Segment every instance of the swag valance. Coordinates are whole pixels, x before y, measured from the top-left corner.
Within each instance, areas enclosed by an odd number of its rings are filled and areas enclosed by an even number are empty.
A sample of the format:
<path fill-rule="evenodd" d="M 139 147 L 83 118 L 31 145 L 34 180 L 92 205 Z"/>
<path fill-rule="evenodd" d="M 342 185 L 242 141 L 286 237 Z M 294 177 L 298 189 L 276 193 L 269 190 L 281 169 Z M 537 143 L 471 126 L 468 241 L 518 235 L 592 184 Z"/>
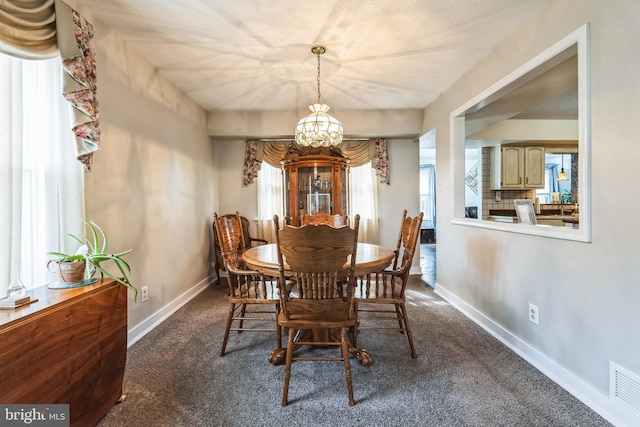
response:
<path fill-rule="evenodd" d="M 63 96 L 72 105 L 72 131 L 75 137 L 77 158 L 84 166 L 90 172 L 93 153 L 100 149 L 100 133 L 97 94 L 95 57 L 93 45 L 93 26 L 78 13 L 61 0 L 1 0 L 0 5 L 0 52 L 23 59 L 34 60 L 48 59 L 59 56 L 64 70 L 63 77 Z"/>
<path fill-rule="evenodd" d="M 374 139 L 370 140 L 344 140 L 340 147 L 343 155 L 350 160 L 350 166 L 355 167 L 371 162 L 380 183 L 389 185 L 389 165 L 386 139 Z M 245 147 L 245 155 L 243 179 L 243 183 L 245 186 L 253 183 L 255 179 L 263 161 L 272 166 L 279 168 L 287 152 L 288 148 L 294 141 L 277 141 L 247 140 Z"/>

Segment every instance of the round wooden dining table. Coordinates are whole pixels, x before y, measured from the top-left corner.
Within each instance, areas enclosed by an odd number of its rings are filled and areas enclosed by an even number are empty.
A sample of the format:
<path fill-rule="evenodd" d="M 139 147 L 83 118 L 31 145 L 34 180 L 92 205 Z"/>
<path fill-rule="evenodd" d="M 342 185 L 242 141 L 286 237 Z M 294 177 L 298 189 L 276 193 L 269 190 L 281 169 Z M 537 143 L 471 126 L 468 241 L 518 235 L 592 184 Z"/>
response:
<path fill-rule="evenodd" d="M 378 271 L 385 269 L 392 261 L 395 255 L 394 250 L 383 246 L 366 243 L 358 243 L 356 255 L 355 276 L 360 277 Z M 279 269 L 276 244 L 267 244 L 253 247 L 245 250 L 242 257 L 249 268 L 256 270 L 265 275 L 276 277 L 279 275 Z M 374 362 L 368 350 L 352 347 L 350 352 L 362 366 L 367 366 Z M 269 358 L 270 363 L 277 365 L 283 363 L 286 353 L 286 349 L 279 348 L 273 350 Z M 323 330 L 315 330 L 311 331 L 298 331 L 298 335 L 303 334 L 307 332 L 318 337 L 318 340 L 327 341 L 327 334 L 331 334 L 331 331 Z M 300 341 L 309 340 L 308 336 L 304 337 L 300 336 Z M 345 264 L 345 268 L 348 268 L 348 264 Z"/>
<path fill-rule="evenodd" d="M 383 246 L 367 243 L 358 243 L 356 255 L 355 276 L 361 276 L 385 269 L 391 262 L 395 255 L 394 250 Z M 246 249 L 242 256 L 243 259 L 249 267 L 269 276 L 278 276 L 279 272 L 278 267 L 277 244 L 265 244 Z"/>

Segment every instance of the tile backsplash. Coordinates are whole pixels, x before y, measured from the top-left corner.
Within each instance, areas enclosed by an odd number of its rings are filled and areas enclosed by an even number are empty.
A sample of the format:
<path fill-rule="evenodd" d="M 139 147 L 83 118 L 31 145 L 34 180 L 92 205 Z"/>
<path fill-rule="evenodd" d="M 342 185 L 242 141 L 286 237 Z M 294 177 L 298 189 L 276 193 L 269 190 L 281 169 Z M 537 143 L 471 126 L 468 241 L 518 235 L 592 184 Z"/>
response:
<path fill-rule="evenodd" d="M 483 193 L 483 209 L 482 216 L 485 218 L 490 215 L 489 210 L 515 210 L 514 199 L 529 199 L 535 202 L 535 198 L 536 190 L 500 190 L 501 200 L 500 202 L 495 201 L 495 190 L 486 189 Z"/>
<path fill-rule="evenodd" d="M 535 202 L 536 193 L 536 189 L 528 190 L 500 190 L 500 201 L 496 201 L 496 190 L 491 190 L 488 184 L 490 181 L 490 153 L 488 149 L 482 149 L 482 181 L 485 185 L 482 185 L 482 218 L 488 218 L 490 210 L 515 210 L 513 199 L 529 199 Z"/>

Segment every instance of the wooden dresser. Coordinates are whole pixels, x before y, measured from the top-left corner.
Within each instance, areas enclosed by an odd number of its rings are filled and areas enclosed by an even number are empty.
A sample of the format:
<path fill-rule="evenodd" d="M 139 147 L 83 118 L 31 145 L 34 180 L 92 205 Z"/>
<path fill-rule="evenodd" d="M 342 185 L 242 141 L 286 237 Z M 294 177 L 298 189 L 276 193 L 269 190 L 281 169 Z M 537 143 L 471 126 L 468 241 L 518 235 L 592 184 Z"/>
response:
<path fill-rule="evenodd" d="M 127 289 L 110 279 L 103 279 L 92 285 L 62 290 L 50 290 L 45 286 L 28 291 L 28 295 L 39 300 L 29 305 L 10 310 L 0 310 L 0 403 L 40 404 L 70 404 L 70 426 L 94 426 L 121 397 L 127 347 Z"/>

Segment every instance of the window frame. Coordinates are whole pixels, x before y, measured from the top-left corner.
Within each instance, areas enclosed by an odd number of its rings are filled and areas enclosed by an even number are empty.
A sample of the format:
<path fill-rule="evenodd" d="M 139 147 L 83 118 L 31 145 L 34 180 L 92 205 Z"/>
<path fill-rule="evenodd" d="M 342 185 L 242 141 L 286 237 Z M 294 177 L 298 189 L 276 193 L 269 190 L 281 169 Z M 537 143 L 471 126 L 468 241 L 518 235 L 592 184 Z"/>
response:
<path fill-rule="evenodd" d="M 451 180 L 453 187 L 453 217 L 451 223 L 457 225 L 489 229 L 500 231 L 585 242 L 591 242 L 591 222 L 590 115 L 588 24 L 586 24 L 568 35 L 455 110 L 450 115 L 450 123 L 451 141 L 450 148 L 452 165 L 451 170 Z M 574 45 L 577 47 L 578 74 L 578 125 L 579 181 L 580 185 L 579 196 L 579 211 L 580 227 L 576 228 L 541 225 L 532 226 L 520 224 L 465 218 L 464 212 L 465 204 L 464 182 L 465 156 L 465 112 L 489 99 L 497 96 L 509 86 L 528 73 Z"/>

